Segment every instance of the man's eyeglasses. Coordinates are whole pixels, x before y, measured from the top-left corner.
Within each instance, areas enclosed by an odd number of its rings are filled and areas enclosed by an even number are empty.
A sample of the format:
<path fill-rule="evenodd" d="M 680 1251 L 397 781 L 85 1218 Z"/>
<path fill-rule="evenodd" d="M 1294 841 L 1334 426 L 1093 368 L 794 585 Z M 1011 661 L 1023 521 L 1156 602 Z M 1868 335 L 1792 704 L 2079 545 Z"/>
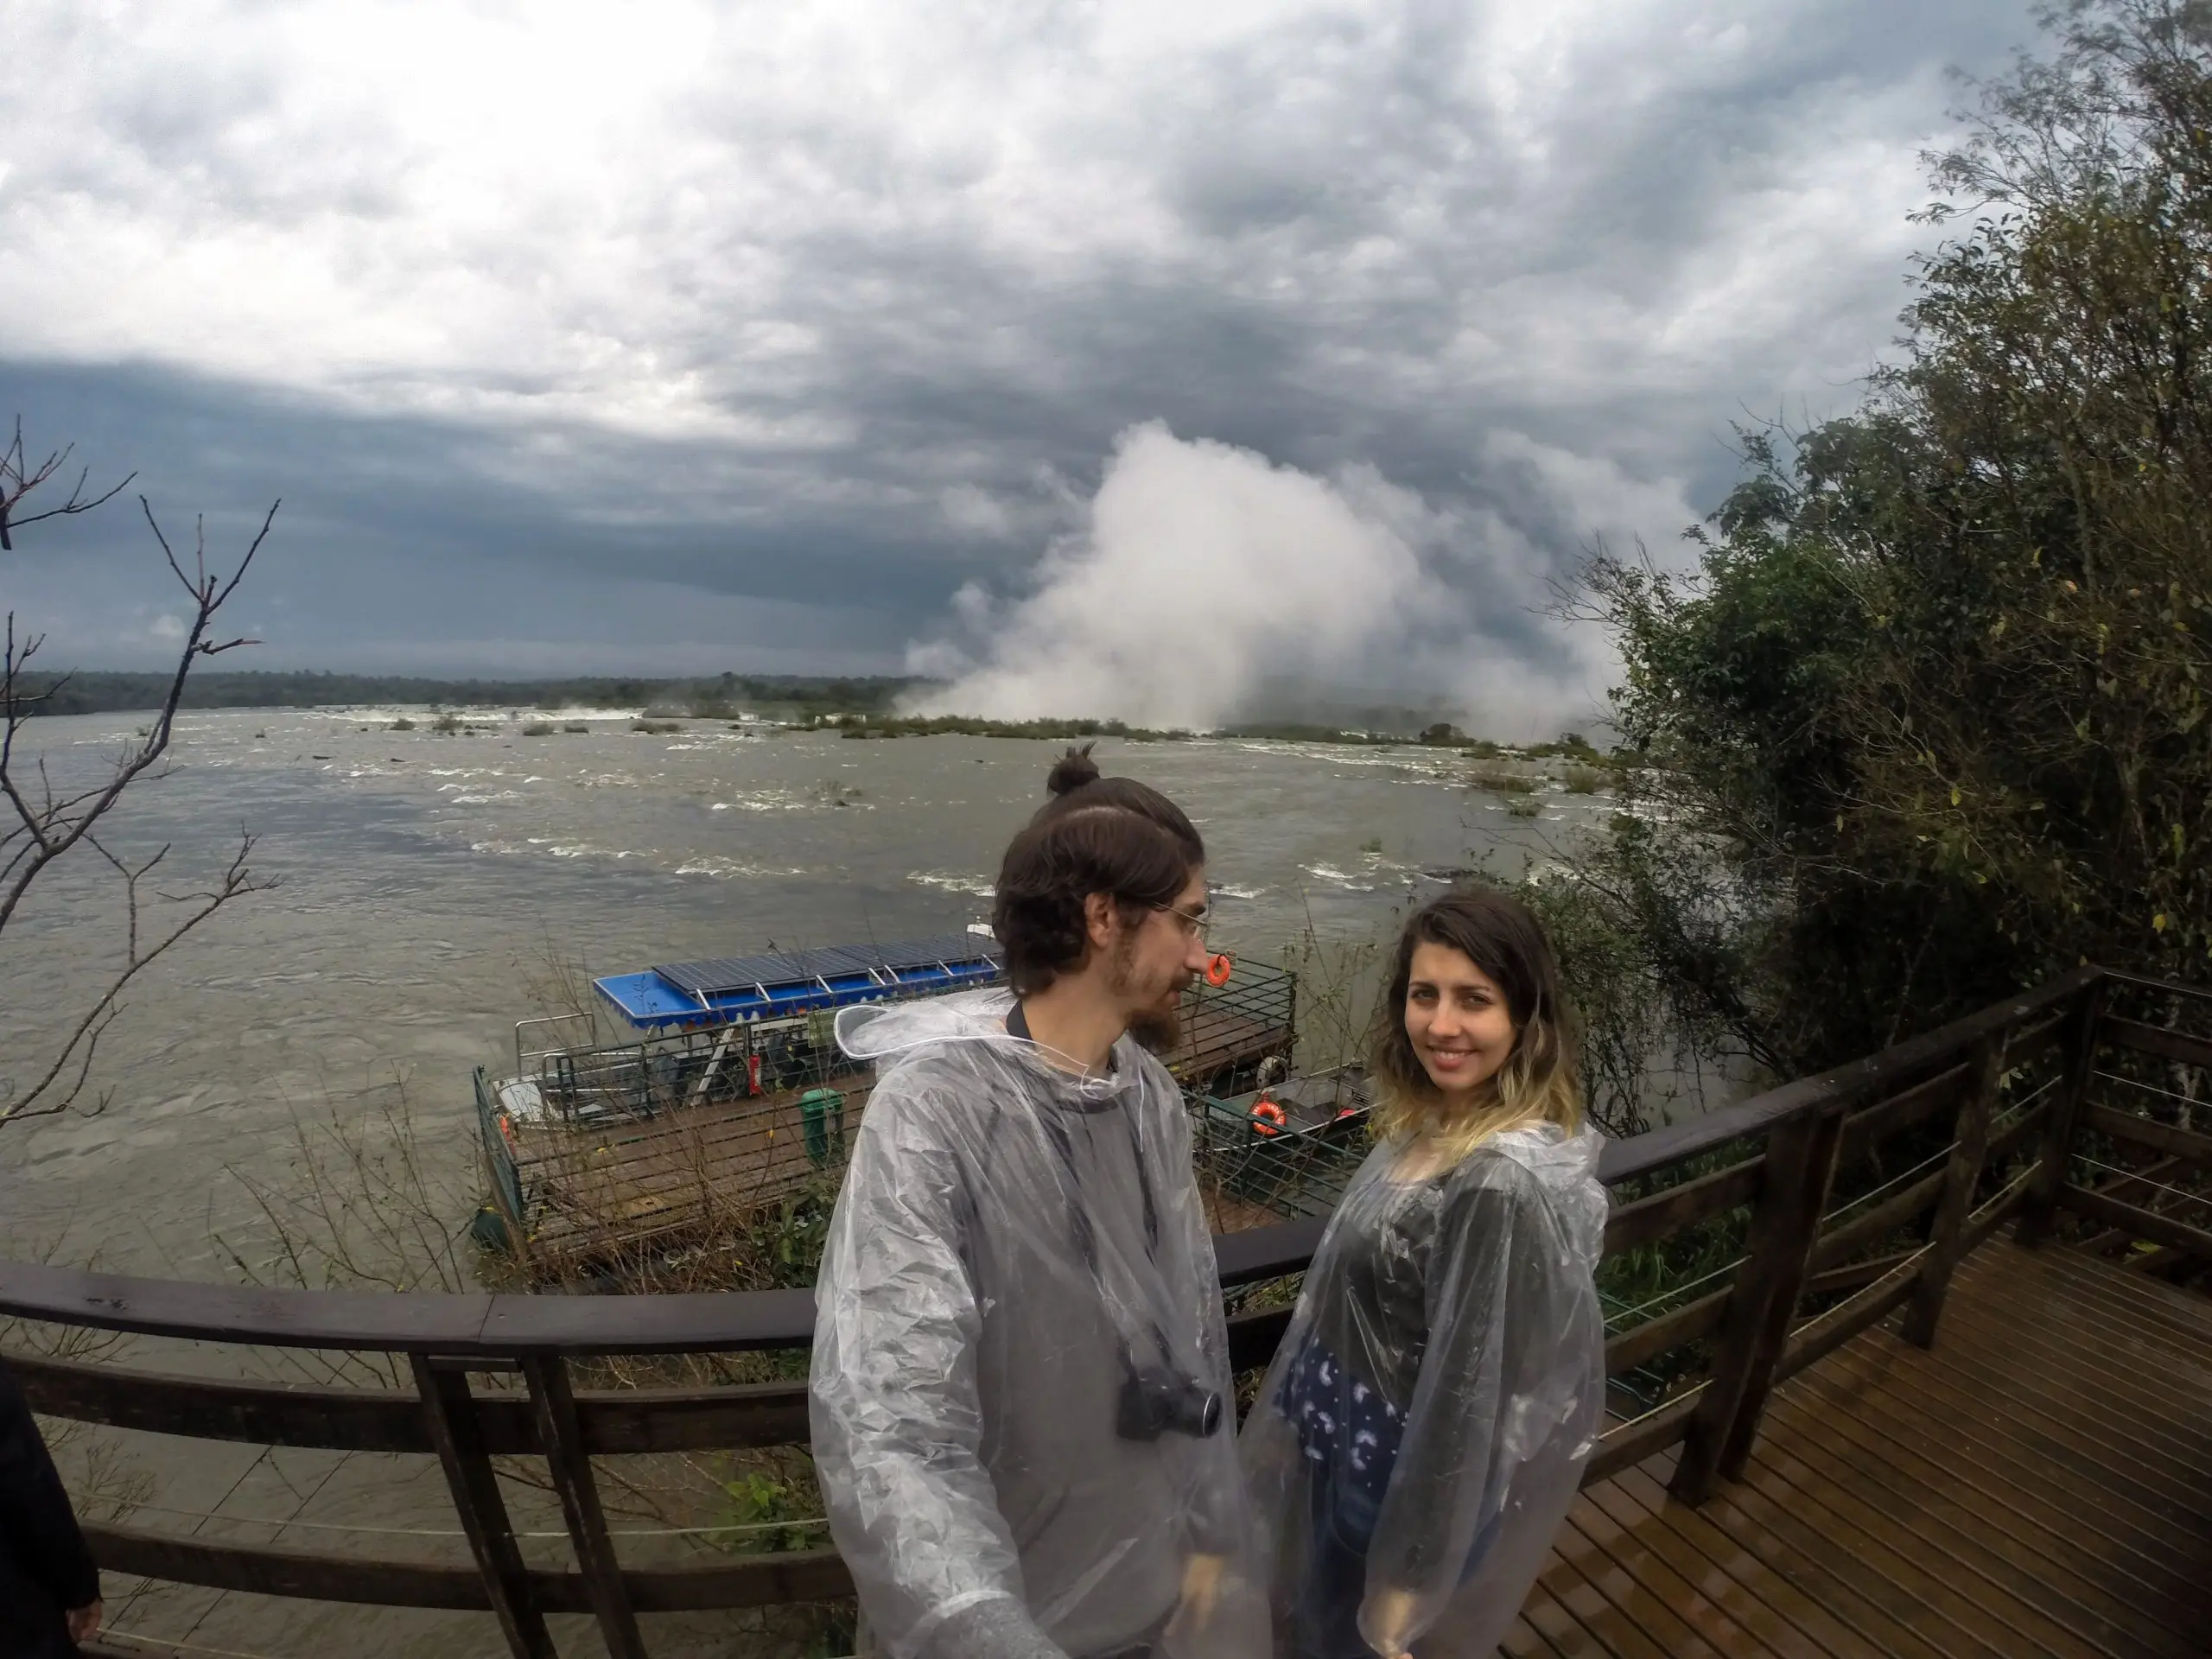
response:
<path fill-rule="evenodd" d="M 1195 912 L 1183 911 L 1167 904 L 1153 904 L 1150 908 L 1166 913 L 1177 919 L 1185 936 L 1202 940 L 1205 938 L 1211 919 L 1211 915 L 1204 909 Z"/>

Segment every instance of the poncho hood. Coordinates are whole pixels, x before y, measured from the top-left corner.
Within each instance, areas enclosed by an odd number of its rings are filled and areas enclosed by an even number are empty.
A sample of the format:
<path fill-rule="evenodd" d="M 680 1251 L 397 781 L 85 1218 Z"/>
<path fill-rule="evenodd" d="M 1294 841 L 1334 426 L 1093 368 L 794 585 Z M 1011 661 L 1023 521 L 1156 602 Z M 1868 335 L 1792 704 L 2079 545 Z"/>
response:
<path fill-rule="evenodd" d="M 1134 1039 L 1125 1035 L 1116 1043 L 1108 1072 L 1087 1077 L 1069 1065 L 1055 1065 L 1052 1051 L 1033 1040 L 1008 1033 L 1004 1023 L 1015 999 L 1003 987 L 906 1002 L 851 1007 L 839 1011 L 835 1026 L 838 1044 L 854 1058 L 875 1063 L 885 1074 L 907 1060 L 950 1059 L 960 1048 L 986 1048 L 1021 1065 L 1028 1074 L 1027 1085 L 1077 1109 L 1095 1110 L 1123 1096 L 1140 1095 L 1144 1086 L 1144 1054 Z"/>
<path fill-rule="evenodd" d="M 835 1024 L 836 1040 L 848 1054 L 858 1059 L 881 1061 L 937 1044 L 969 1040 L 1019 1042 L 1007 1034 L 1003 1022 L 1014 1001 L 1010 991 L 999 988 L 902 1002 L 856 1005 L 838 1010 Z"/>

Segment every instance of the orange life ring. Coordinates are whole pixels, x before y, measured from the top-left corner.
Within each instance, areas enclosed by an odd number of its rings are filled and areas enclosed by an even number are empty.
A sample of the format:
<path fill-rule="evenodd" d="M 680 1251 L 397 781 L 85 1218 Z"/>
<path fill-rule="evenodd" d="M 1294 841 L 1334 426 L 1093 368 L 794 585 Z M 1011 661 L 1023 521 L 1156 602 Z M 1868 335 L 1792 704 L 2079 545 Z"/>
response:
<path fill-rule="evenodd" d="M 1234 967 L 1233 958 L 1225 953 L 1213 955 L 1208 961 L 1205 970 L 1205 980 L 1210 986 L 1218 988 L 1227 985 L 1232 975 Z"/>
<path fill-rule="evenodd" d="M 1255 1132 L 1262 1136 L 1271 1137 L 1281 1132 L 1287 1125 L 1287 1115 L 1281 1106 L 1269 1099 L 1262 1098 L 1255 1103 L 1250 1109 L 1250 1117 Z"/>

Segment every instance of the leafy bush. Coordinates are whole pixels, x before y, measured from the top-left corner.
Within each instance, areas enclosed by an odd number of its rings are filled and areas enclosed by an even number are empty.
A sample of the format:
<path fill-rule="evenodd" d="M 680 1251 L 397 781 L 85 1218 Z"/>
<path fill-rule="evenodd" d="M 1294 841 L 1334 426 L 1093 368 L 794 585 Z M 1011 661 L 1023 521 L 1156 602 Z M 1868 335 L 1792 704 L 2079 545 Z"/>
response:
<path fill-rule="evenodd" d="M 521 727 L 521 734 L 526 736 L 541 736 L 553 734 L 557 729 L 552 722 L 540 721 L 529 722 Z"/>
<path fill-rule="evenodd" d="M 2088 961 L 2166 977 L 2203 976 L 2212 938 L 2212 280 L 2211 16 L 2164 0 L 2108 0 L 2056 14 L 2056 54 L 1991 88 L 1968 142 L 1937 163 L 1938 187 L 1977 207 L 1972 226 L 1921 260 L 1904 363 L 1875 377 L 1858 412 L 1812 430 L 1745 433 L 1745 476 L 1701 531 L 1700 568 L 1688 578 L 1605 555 L 1588 571 L 1587 613 L 1610 624 L 1627 669 L 1618 723 L 1650 765 L 1623 777 L 1625 814 L 1580 871 L 1690 1021 L 1776 1075 L 1800 1075 L 1867 1052 Z"/>
<path fill-rule="evenodd" d="M 1470 781 L 1476 786 L 1497 793 L 1511 795 L 1529 795 L 1537 787 L 1535 779 L 1501 768 L 1479 766 L 1469 772 Z"/>

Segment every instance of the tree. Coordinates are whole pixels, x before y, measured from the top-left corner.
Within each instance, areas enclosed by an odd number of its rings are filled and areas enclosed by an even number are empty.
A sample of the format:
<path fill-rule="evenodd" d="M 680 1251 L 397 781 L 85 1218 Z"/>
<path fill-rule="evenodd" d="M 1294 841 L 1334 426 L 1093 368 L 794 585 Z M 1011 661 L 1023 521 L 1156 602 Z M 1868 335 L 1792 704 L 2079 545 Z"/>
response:
<path fill-rule="evenodd" d="M 2058 49 L 1987 89 L 1965 143 L 1931 162 L 1945 198 L 1924 220 L 1963 231 L 1919 263 L 1901 362 L 1876 374 L 1859 411 L 1810 430 L 1745 433 L 1745 475 L 1696 539 L 1699 565 L 1686 577 L 1599 550 L 1577 603 L 1614 631 L 1627 669 L 1615 702 L 1624 736 L 1654 763 L 1626 779 L 1627 811 L 1577 871 L 1690 1022 L 1726 1051 L 1783 1075 L 1834 1064 L 2088 961 L 2158 975 L 2202 977 L 2212 957 L 2212 10 L 2197 0 L 2087 0 L 2047 18 Z"/>
<path fill-rule="evenodd" d="M 35 884 L 60 864 L 91 857 L 105 862 L 120 885 L 124 914 L 123 962 L 90 1005 L 69 1015 L 57 1047 L 29 1059 L 28 1086 L 0 1080 L 0 1127 L 67 1111 L 85 1102 L 100 1041 L 123 1012 L 122 993 L 143 969 L 224 906 L 263 886 L 248 867 L 254 838 L 242 834 L 236 854 L 210 888 L 181 894 L 160 893 L 147 885 L 170 850 L 166 845 L 143 859 L 126 860 L 103 838 L 103 830 L 134 785 L 156 777 L 171 747 L 175 714 L 188 677 L 198 662 L 254 642 L 215 637 L 215 620 L 244 578 L 274 524 L 275 503 L 228 578 L 207 569 L 204 531 L 196 531 L 188 569 L 169 543 L 144 495 L 141 510 L 165 560 L 191 601 L 182 645 L 152 722 L 116 756 L 96 783 L 56 786 L 42 758 L 26 760 L 22 741 L 26 725 L 68 682 L 32 670 L 44 636 L 20 630 L 14 609 L 7 610 L 0 666 L 0 940 L 20 918 Z M 33 462 L 18 420 L 0 459 L 0 550 L 16 554 L 16 534 L 35 524 L 88 512 L 119 494 L 131 479 L 88 496 L 85 470 L 63 499 L 39 494 L 63 474 L 72 450 L 66 446 Z"/>

